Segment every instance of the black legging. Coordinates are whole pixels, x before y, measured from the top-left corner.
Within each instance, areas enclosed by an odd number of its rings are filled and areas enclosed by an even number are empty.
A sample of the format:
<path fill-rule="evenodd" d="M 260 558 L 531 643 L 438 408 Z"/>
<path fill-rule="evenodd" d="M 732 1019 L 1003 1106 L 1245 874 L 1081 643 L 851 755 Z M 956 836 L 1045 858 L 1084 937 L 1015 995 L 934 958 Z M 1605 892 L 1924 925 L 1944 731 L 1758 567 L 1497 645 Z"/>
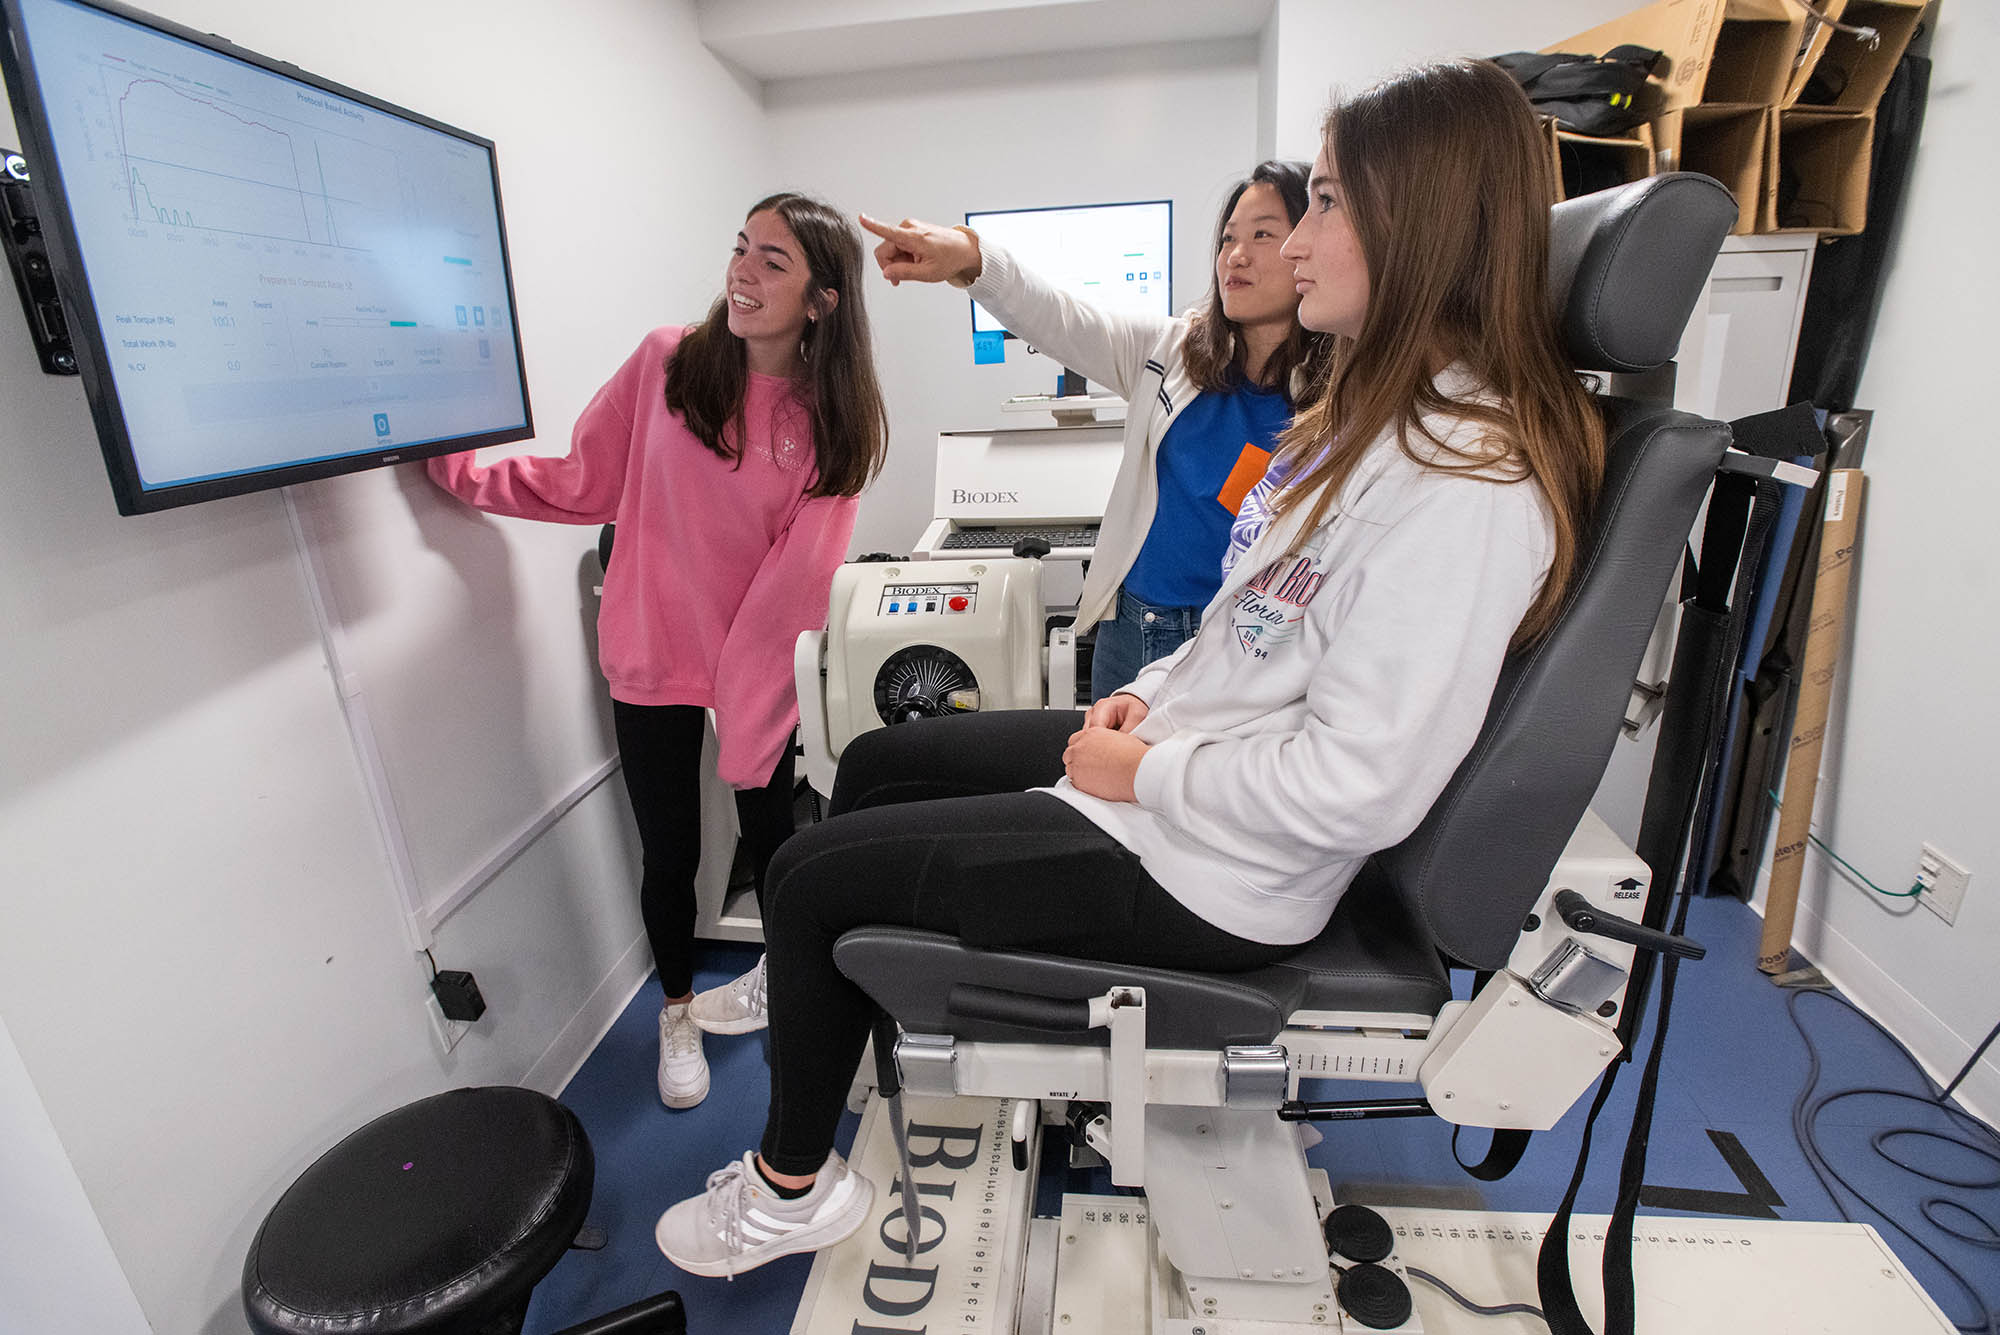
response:
<path fill-rule="evenodd" d="M 832 1147 L 839 1116 L 875 1012 L 874 1003 L 835 967 L 832 946 L 846 930 L 872 924 L 909 926 L 958 935 L 971 946 L 1008 947 L 1137 965 L 1230 971 L 1261 967 L 1298 950 L 1239 939 L 1187 911 L 1143 870 L 1137 857 L 1069 805 L 1047 794 L 1019 790 L 1051 784 L 1062 775 L 1061 751 L 1083 715 L 1023 709 L 904 724 L 857 737 L 842 754 L 829 819 L 794 836 L 772 860 L 765 906 L 772 1072 L 770 1109 L 760 1152 L 771 1170 L 796 1175 L 816 1173 Z"/>
<path fill-rule="evenodd" d="M 671 1000 L 692 990 L 694 929 L 697 913 L 695 878 L 702 855 L 700 793 L 705 710 L 694 705 L 640 706 L 613 700 L 614 724 L 625 784 L 639 832 L 643 861 L 640 896 L 643 919 L 664 995 Z M 765 787 L 734 793 L 742 836 L 755 878 L 760 909 L 764 901 L 767 870 L 775 852 L 793 832 L 794 759 L 788 743 Z"/>

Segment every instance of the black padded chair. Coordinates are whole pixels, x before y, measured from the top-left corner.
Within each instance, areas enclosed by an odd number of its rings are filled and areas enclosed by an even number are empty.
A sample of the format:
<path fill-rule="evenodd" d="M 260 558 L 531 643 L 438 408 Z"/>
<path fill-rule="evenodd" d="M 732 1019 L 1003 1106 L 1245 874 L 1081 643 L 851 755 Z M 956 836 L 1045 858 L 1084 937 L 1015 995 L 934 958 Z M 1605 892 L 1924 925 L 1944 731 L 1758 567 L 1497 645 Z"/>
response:
<path fill-rule="evenodd" d="M 1115 1181 L 1146 1184 L 1164 1250 L 1213 1315 L 1282 1320 L 1266 1293 L 1290 1262 L 1271 1260 L 1312 1217 L 1293 1214 L 1291 1225 L 1238 1236 L 1242 1222 L 1184 1194 L 1177 1179 L 1210 1171 L 1228 1109 L 1243 1109 L 1244 1164 L 1289 1177 L 1268 1198 L 1298 1199 L 1304 1168 L 1278 1138 L 1270 1044 L 1306 1044 L 1300 1025 L 1354 1032 L 1353 1051 L 1383 1052 L 1367 1035 L 1406 1036 L 1410 1071 L 1452 1121 L 1494 1126 L 1533 1124 L 1506 1091 L 1483 1099 L 1464 1082 L 1439 1094 L 1427 1080 L 1470 1041 L 1473 1020 L 1504 1028 L 1514 1015 L 1536 1012 L 1574 1048 L 1575 1099 L 1618 1048 L 1603 1012 L 1550 1003 L 1526 983 L 1531 969 L 1564 934 L 1550 903 L 1552 870 L 1577 833 L 1619 733 L 1633 681 L 1699 508 L 1730 440 L 1726 426 L 1671 409 L 1656 393 L 1736 209 L 1726 190 L 1706 176 L 1672 173 L 1555 207 L 1551 289 L 1574 365 L 1653 390 L 1653 399 L 1600 396 L 1609 442 L 1608 471 L 1570 594 L 1551 633 L 1507 660 L 1477 742 L 1416 832 L 1371 860 L 1321 935 L 1286 961 L 1247 974 L 1195 974 L 968 947 L 955 938 L 898 927 L 851 930 L 837 943 L 836 961 L 907 1033 L 895 1047 L 904 1086 L 914 1092 L 1045 1096 L 1049 1086 L 1118 1088 L 1116 1041 L 1073 1020 L 1084 1000 L 1144 989 L 1144 1173 L 1113 1163 Z M 1023 1042 L 1065 1076 L 1009 1090 L 986 1075 L 1004 1069 L 1018 1076 Z M 1496 972 L 1495 984 L 1471 1003 L 1452 1003 L 1448 965 Z M 1493 1072 L 1533 1094 L 1541 1039 L 1522 1043 L 1520 1070 Z M 1211 1158 L 1175 1158 L 1174 1143 L 1200 1135 Z M 1587 948 L 1585 968 L 1619 970 L 1620 955 Z M 1460 1064 L 1459 1073 L 1514 1064 L 1487 1060 Z M 1076 1046 L 1110 1047 L 1095 1066 Z M 1219 1057 L 1213 1077 L 1198 1063 L 1205 1052 Z M 1315 1268 L 1302 1252 L 1293 1275 Z"/>
<path fill-rule="evenodd" d="M 580 1235 L 594 1184 L 594 1155 L 579 1120 L 559 1102 L 533 1091 L 508 1086 L 452 1090 L 391 1110 L 347 1136 L 305 1170 L 268 1213 L 248 1252 L 241 1288 L 246 1315 L 256 1335 L 513 1335 L 520 1331 L 532 1290 Z M 564 1331 L 562 1335 L 679 1335 L 686 1330 L 679 1296 L 669 1291 Z"/>

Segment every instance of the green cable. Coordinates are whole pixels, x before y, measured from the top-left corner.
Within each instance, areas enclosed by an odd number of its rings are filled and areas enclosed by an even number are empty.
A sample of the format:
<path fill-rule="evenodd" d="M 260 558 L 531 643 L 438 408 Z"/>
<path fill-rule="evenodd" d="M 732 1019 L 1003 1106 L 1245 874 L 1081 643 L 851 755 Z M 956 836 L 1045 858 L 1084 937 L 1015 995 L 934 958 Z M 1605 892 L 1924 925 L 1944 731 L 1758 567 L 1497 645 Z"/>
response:
<path fill-rule="evenodd" d="M 1906 891 L 1889 891 L 1877 885 L 1858 869 L 1841 857 L 1830 847 L 1809 830 L 1807 836 L 1811 843 L 1818 846 L 1824 853 L 1871 890 L 1887 897 L 1916 897 L 1921 894 L 1923 887 L 1921 882 L 1915 883 Z M 1781 800 L 1776 790 L 1767 790 L 1774 807 L 1779 806 Z"/>

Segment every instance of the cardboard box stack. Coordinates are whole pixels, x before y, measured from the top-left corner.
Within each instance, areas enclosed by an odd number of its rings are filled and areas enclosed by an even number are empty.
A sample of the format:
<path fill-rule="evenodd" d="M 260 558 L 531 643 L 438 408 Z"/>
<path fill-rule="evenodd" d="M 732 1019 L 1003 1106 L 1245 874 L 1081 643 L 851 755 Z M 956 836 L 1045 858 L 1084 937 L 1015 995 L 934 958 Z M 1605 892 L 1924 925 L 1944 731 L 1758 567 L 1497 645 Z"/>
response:
<path fill-rule="evenodd" d="M 1598 189 L 1660 170 L 1692 170 L 1715 176 L 1740 202 L 1736 233 L 1810 232 L 1844 236 L 1864 228 L 1875 106 L 1916 30 L 1927 0 L 1813 0 L 1813 13 L 1799 0 L 1658 0 L 1640 9 L 1544 49 L 1596 55 L 1627 42 L 1658 49 L 1666 56 L 1649 84 L 1649 122 L 1624 140 L 1589 139 L 1548 126 L 1551 150 L 1573 188 Z M 1876 33 L 1876 42 L 1836 28 L 1821 18 Z"/>

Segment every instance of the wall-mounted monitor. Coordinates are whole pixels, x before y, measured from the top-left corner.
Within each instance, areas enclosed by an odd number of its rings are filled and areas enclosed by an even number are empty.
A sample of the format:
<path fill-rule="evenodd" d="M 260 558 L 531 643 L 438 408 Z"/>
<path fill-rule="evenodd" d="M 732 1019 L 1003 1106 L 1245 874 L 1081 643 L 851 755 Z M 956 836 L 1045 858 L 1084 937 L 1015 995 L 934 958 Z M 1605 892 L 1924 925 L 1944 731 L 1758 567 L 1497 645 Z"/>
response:
<path fill-rule="evenodd" d="M 1103 308 L 1169 317 L 1174 313 L 1171 294 L 1172 205 L 1167 200 L 966 213 L 966 224 L 981 236 L 1001 245 L 1021 263 L 1066 290 Z M 974 333 L 1014 336 L 976 302 L 971 305 Z"/>
<path fill-rule="evenodd" d="M 0 55 L 83 380 L 120 513 L 146 512 L 533 435 L 492 142 L 157 17 L 103 0 L 3 0 L 6 39 Z"/>

